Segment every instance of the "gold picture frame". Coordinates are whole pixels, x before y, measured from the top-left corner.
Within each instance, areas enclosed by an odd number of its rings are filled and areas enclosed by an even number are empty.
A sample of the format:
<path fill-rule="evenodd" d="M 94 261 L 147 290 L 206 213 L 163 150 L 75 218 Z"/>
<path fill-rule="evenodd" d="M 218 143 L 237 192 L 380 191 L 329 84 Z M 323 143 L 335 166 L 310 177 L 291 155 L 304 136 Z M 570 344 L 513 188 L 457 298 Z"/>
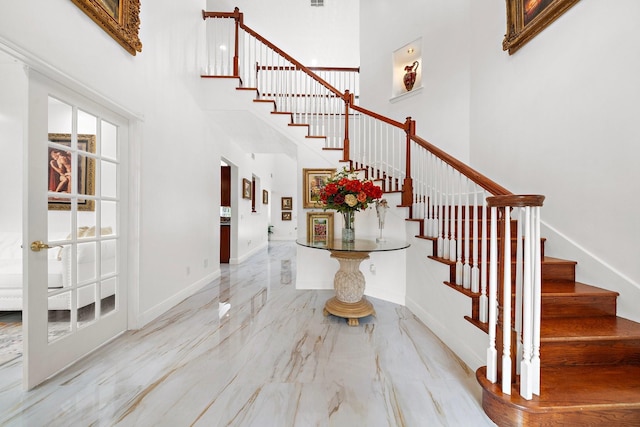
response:
<path fill-rule="evenodd" d="M 320 208 L 325 205 L 319 200 L 319 190 L 325 185 L 327 181 L 335 175 L 337 169 L 311 169 L 305 168 L 303 171 L 303 208 Z"/>
<path fill-rule="evenodd" d="M 243 177 L 242 182 L 242 198 L 245 199 L 250 199 L 252 198 L 252 194 L 251 190 L 252 188 L 251 181 Z"/>
<path fill-rule="evenodd" d="M 126 50 L 133 56 L 142 51 L 142 44 L 139 38 L 140 15 L 140 0 L 70 0 L 77 6 Z"/>
<path fill-rule="evenodd" d="M 333 240 L 334 232 L 334 216 L 333 212 L 307 212 L 307 242 L 314 244 L 328 244 Z"/>
<path fill-rule="evenodd" d="M 48 147 L 48 191 L 70 195 L 66 197 L 48 197 L 48 210 L 71 210 L 71 204 L 71 181 L 76 178 L 78 195 L 95 195 L 95 159 L 82 154 L 96 152 L 96 136 L 92 134 L 77 134 L 77 174 L 71 174 L 71 152 L 55 147 Z M 71 147 L 71 134 L 50 133 L 48 137 L 48 141 L 67 147 Z M 77 198 L 77 210 L 82 211 L 95 211 L 95 200 Z"/>
<path fill-rule="evenodd" d="M 268 191 L 263 189 L 262 192 L 262 203 L 264 204 L 268 204 L 269 196 Z"/>
<path fill-rule="evenodd" d="M 291 221 L 292 219 L 292 212 L 290 211 L 285 211 L 281 212 L 281 220 L 284 221 Z"/>
<path fill-rule="evenodd" d="M 503 41 L 503 50 L 508 50 L 509 55 L 513 54 L 579 1 L 580 0 L 507 0 L 507 32 Z"/>

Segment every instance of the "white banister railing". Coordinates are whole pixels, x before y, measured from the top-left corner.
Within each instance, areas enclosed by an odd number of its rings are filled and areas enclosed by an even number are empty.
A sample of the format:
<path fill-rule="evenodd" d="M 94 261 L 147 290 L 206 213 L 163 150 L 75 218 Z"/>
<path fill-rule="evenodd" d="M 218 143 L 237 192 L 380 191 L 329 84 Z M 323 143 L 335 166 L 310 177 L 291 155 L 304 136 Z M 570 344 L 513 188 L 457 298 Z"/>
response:
<path fill-rule="evenodd" d="M 237 7 L 232 13 L 202 12 L 207 22 L 207 56 L 206 75 L 239 78 L 241 88 L 256 90 L 258 99 L 275 103 L 277 112 L 292 114 L 293 124 L 309 126 L 309 136 L 325 138 L 325 148 L 342 149 L 343 159 L 372 179 L 382 180 L 385 191 L 402 191 L 402 205 L 410 208 L 411 218 L 424 220 L 424 234 L 436 242 L 434 256 L 454 267 L 450 284 L 476 299 L 474 320 L 486 326 L 489 337 L 487 353 L 487 378 L 494 383 L 500 379 L 504 393 L 510 393 L 516 375 L 520 375 L 521 395 L 528 400 L 540 390 L 540 311 L 541 253 L 539 219 L 543 196 L 517 196 L 416 135 L 414 122 L 410 117 L 403 123 L 384 117 L 357 105 L 359 94 L 359 69 L 306 67 L 246 26 Z M 516 224 L 511 237 L 511 220 Z"/>

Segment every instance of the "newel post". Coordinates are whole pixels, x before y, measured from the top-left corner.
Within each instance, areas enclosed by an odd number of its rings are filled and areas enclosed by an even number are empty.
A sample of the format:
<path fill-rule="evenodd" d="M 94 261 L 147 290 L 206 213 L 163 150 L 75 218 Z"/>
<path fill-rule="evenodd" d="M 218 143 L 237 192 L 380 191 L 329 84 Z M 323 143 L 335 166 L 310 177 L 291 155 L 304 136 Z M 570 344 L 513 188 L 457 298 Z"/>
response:
<path fill-rule="evenodd" d="M 406 163 L 405 167 L 406 171 L 406 175 L 402 187 L 402 206 L 413 206 L 413 191 L 411 169 L 411 138 L 415 136 L 416 128 L 416 122 L 409 117 L 407 117 L 405 122 L 406 142 Z"/>
<path fill-rule="evenodd" d="M 233 14 L 235 22 L 235 35 L 234 46 L 233 69 L 233 76 L 239 76 L 239 28 L 243 21 L 243 14 L 240 12 L 238 7 L 235 7 Z"/>
<path fill-rule="evenodd" d="M 518 371 L 520 378 L 520 395 L 525 399 L 531 399 L 533 394 L 540 394 L 540 336 L 541 314 L 541 260 L 540 229 L 540 208 L 545 200 L 543 195 L 508 195 L 487 197 L 487 204 L 491 210 L 491 223 L 489 299 L 489 347 L 487 353 L 487 379 L 492 382 L 501 381 L 502 393 L 511 394 Z M 517 226 L 517 233 L 511 233 L 512 225 Z M 512 241 L 515 237 L 516 250 L 512 251 Z"/>
<path fill-rule="evenodd" d="M 345 126 L 343 146 L 343 161 L 350 161 L 350 155 L 349 126 L 349 115 L 350 106 L 354 101 L 354 95 L 347 90 L 346 90 L 343 96 L 343 99 L 345 103 Z"/>

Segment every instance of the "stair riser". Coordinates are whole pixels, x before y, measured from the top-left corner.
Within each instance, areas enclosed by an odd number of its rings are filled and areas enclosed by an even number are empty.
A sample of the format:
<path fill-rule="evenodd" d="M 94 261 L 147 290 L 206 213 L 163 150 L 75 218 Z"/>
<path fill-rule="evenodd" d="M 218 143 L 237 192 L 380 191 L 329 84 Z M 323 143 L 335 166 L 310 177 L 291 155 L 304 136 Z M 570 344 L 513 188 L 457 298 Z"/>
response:
<path fill-rule="evenodd" d="M 541 313 L 542 319 L 549 318 L 567 317 L 608 316 L 616 316 L 616 299 L 615 295 L 590 296 L 574 295 L 546 296 L 542 295 L 542 311 Z"/>
<path fill-rule="evenodd" d="M 575 281 L 575 264 L 570 263 L 564 264 L 549 264 L 542 262 L 542 280 L 544 281 L 548 280 L 561 281 Z M 449 282 L 459 285 L 456 281 L 456 265 L 450 265 L 450 273 Z M 512 286 L 515 286 L 515 282 L 516 278 L 514 273 L 515 271 L 515 263 L 512 263 Z M 480 265 L 480 275 L 484 269 L 488 282 L 489 269 Z"/>
<path fill-rule="evenodd" d="M 636 365 L 640 365 L 640 338 L 636 339 L 611 339 L 595 341 L 567 342 L 541 342 L 541 362 L 543 367 L 560 366 L 591 365 L 614 365 L 619 364 Z"/>

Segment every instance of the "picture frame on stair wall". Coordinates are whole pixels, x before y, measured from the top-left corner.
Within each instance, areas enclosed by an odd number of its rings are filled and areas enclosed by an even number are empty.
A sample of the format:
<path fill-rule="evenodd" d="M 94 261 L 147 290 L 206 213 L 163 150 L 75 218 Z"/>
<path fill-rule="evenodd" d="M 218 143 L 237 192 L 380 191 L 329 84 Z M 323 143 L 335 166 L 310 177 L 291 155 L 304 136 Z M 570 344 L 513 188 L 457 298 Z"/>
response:
<path fill-rule="evenodd" d="M 321 188 L 325 185 L 327 181 L 335 175 L 337 169 L 317 169 L 305 168 L 303 171 L 303 208 L 322 208 L 323 204 L 319 198 Z"/>
<path fill-rule="evenodd" d="M 503 43 L 503 50 L 508 50 L 509 55 L 513 54 L 558 18 L 580 0 L 507 0 L 507 30 Z"/>
<path fill-rule="evenodd" d="M 133 56 L 142 51 L 142 44 L 139 38 L 140 15 L 140 0 L 70 0 L 77 6 L 126 50 Z"/>

